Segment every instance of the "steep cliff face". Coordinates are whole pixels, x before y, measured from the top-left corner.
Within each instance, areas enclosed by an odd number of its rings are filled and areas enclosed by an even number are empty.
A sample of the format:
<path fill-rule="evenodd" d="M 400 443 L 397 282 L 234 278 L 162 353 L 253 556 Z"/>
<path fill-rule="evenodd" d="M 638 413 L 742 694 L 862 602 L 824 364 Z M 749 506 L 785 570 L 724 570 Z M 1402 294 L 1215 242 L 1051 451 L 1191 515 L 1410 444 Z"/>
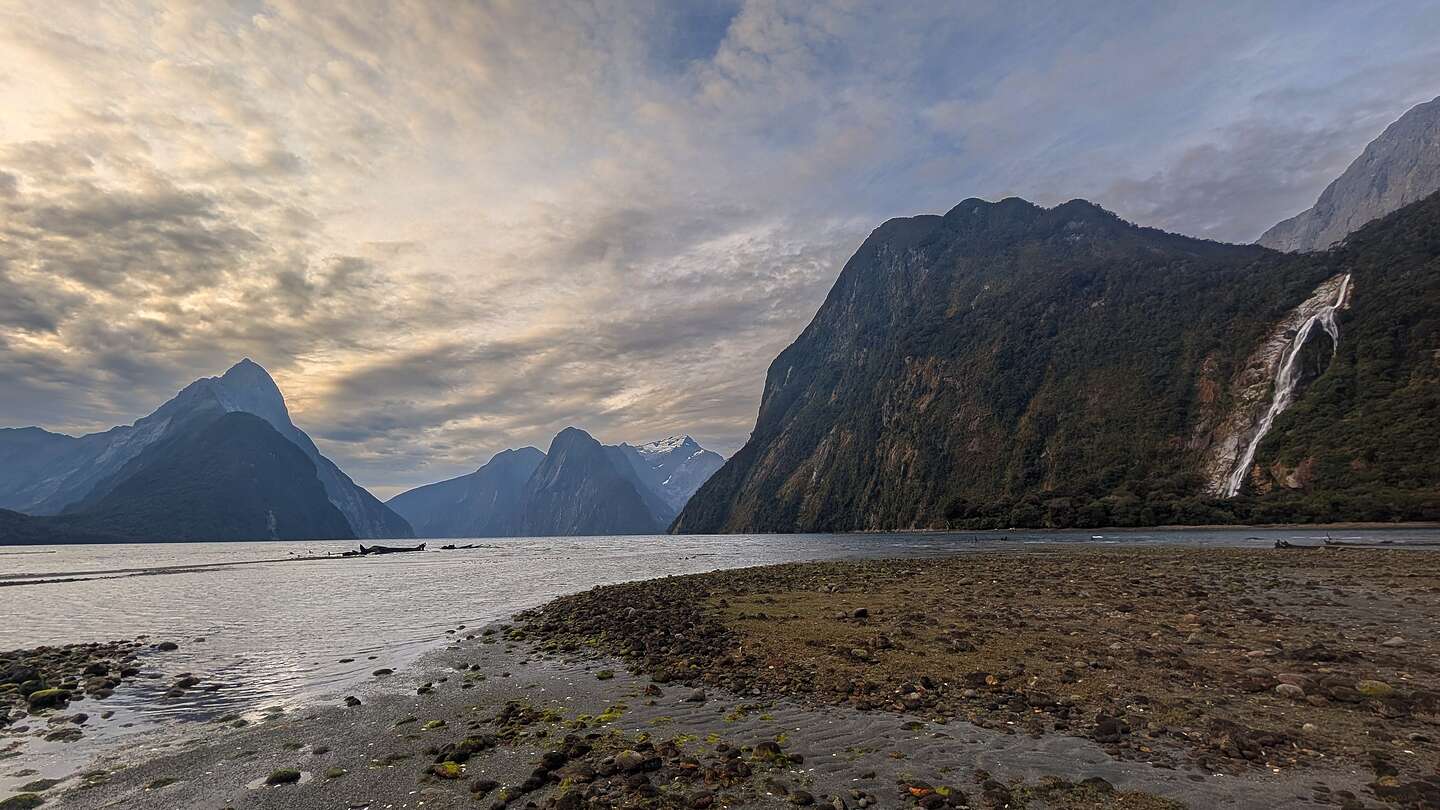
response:
<path fill-rule="evenodd" d="M 1225 499 L 1215 483 L 1232 473 L 1269 404 L 1284 346 L 1317 308 L 1334 300 L 1358 253 L 1289 256 L 1253 247 L 1216 244 L 1137 227 L 1081 200 L 1046 210 L 1013 198 L 995 204 L 969 199 L 945 215 L 890 221 L 873 233 L 846 266 L 813 322 L 771 365 L 753 438 L 694 496 L 673 525 L 675 532 L 848 530 L 1231 521 L 1254 512 L 1258 490 L 1246 483 L 1239 498 Z M 1307 347 L 1306 395 L 1275 417 L 1250 467 L 1265 467 L 1303 403 L 1337 369 Z M 1433 204 L 1404 218 L 1433 240 L 1436 220 Z M 1369 273 L 1354 272 L 1355 301 L 1366 295 L 1372 273 L 1402 273 L 1376 264 Z M 1348 334 L 1351 311 L 1339 311 L 1339 333 Z M 1402 261 L 1423 263 L 1417 252 Z"/>
<path fill-rule="evenodd" d="M 1337 180 L 1325 189 L 1313 207 L 1274 226 L 1257 240 L 1258 244 L 1285 251 L 1309 251 L 1325 249 L 1367 223 L 1440 190 L 1440 98 L 1413 107 L 1377 137 Z"/>

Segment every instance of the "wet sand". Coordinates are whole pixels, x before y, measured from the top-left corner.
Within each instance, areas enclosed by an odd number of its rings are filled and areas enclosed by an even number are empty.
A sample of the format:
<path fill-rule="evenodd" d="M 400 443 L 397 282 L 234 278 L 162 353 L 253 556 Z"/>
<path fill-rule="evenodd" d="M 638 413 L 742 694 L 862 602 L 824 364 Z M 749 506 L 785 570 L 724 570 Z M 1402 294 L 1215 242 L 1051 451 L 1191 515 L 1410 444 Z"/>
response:
<path fill-rule="evenodd" d="M 1064 788 L 1066 807 L 1247 807 L 1260 796 L 1277 806 L 1311 806 L 1302 783 L 1265 776 L 1213 776 L 1197 782 L 1188 774 L 1115 758 L 1090 741 L 1057 735 L 1039 739 L 955 722 L 938 724 L 916 716 L 811 705 L 801 700 L 742 697 L 708 689 L 702 701 L 691 687 L 655 686 L 649 678 L 628 674 L 607 657 L 535 657 L 525 641 L 485 644 L 478 638 L 435 654 L 403 686 L 433 690 L 427 694 L 361 693 L 361 706 L 332 705 L 281 714 L 239 730 L 220 723 L 190 741 L 115 759 L 48 792 L 57 806 L 150 808 L 473 807 L 478 803 L 472 788 L 479 779 L 498 781 L 479 806 L 493 806 L 509 787 L 515 807 L 557 799 L 562 788 L 552 780 L 532 791 L 517 791 L 549 751 L 563 748 L 567 734 L 615 752 L 674 741 L 681 754 L 713 760 L 720 745 L 739 749 L 753 773 L 717 790 L 717 805 L 786 806 L 796 790 L 830 806 L 838 796 L 850 807 L 858 806 L 852 790 L 872 797 L 880 808 L 919 803 L 911 788 L 922 785 L 967 797 L 963 806 L 991 807 L 976 776 L 982 771 L 1015 797 L 1098 776 L 1115 787 Z M 468 758 L 455 780 L 433 774 L 431 765 L 443 746 L 477 735 L 498 735 L 494 746 Z M 665 790 L 667 806 L 686 806 L 704 787 L 703 777 Z M 535 713 L 532 722 L 495 722 L 509 703 Z M 284 768 L 300 771 L 299 783 L 267 786 L 266 777 Z M 787 762 L 756 756 L 760 743 L 776 743 Z M 643 799 L 626 789 L 621 804 Z M 608 754 L 591 765 L 601 771 Z"/>

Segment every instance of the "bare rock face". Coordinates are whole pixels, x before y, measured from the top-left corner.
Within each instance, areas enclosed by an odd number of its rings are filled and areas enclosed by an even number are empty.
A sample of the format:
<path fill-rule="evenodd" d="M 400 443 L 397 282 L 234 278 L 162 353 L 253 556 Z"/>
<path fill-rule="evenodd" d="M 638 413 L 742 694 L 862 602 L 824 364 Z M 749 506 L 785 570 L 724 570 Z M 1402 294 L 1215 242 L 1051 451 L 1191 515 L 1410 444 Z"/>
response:
<path fill-rule="evenodd" d="M 1360 156 L 1322 193 L 1313 207 L 1272 227 L 1257 240 L 1258 244 L 1284 251 L 1303 252 L 1326 249 L 1367 223 L 1440 190 L 1440 98 L 1413 107 L 1369 144 Z"/>

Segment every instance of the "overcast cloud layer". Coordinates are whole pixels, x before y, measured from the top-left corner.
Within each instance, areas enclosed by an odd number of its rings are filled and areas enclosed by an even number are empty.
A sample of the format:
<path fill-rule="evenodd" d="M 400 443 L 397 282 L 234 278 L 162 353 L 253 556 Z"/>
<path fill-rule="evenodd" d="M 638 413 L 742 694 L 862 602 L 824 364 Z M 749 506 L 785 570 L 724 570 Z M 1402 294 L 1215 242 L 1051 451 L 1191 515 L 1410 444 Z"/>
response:
<path fill-rule="evenodd" d="M 727 455 L 743 443 L 752 425 L 766 365 L 807 323 L 850 252 L 886 217 L 945 211 L 963 198 L 1018 195 L 1047 205 L 1083 196 L 1145 225 L 1240 242 L 1305 207 L 1390 120 L 1440 92 L 1440 6 L 1434 3 L 874 2 L 562 2 L 558 0 L 184 3 L 0 2 L 0 426 L 34 424 L 74 434 L 134 421 L 188 383 L 250 355 L 276 375 L 298 422 L 344 470 L 381 495 L 471 470 L 505 447 L 545 443 L 560 427 L 575 423 L 608 442 L 642 441 L 684 431 Z"/>

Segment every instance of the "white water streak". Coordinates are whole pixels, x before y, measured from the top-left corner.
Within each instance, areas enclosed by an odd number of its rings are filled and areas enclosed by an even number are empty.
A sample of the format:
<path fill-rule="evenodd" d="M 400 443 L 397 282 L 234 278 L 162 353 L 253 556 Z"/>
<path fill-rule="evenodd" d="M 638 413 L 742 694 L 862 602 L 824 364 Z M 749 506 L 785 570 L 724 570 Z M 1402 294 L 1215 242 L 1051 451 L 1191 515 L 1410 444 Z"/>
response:
<path fill-rule="evenodd" d="M 1227 498 L 1236 496 L 1240 491 L 1261 442 L 1270 429 L 1275 419 L 1291 405 L 1300 376 L 1299 359 L 1302 350 L 1313 329 L 1318 323 L 1332 339 L 1332 356 L 1338 350 L 1339 332 L 1335 314 L 1345 302 L 1351 278 L 1347 273 L 1342 280 L 1334 302 L 1318 311 L 1304 322 L 1289 346 L 1277 373 L 1272 401 L 1240 459 L 1228 477 L 1225 494 Z"/>

